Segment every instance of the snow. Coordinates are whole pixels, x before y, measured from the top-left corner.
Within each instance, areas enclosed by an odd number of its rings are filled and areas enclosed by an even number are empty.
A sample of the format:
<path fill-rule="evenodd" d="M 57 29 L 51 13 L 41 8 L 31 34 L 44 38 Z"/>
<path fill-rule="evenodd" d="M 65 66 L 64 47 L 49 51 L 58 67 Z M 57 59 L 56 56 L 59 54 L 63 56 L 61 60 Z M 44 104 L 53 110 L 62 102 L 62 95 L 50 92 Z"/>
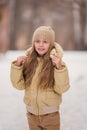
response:
<path fill-rule="evenodd" d="M 60 107 L 61 126 L 61 130 L 87 130 L 87 87 L 87 52 L 75 51 L 66 51 L 65 50 L 63 59 L 66 63 L 69 71 L 70 83 L 70 89 L 65 93 L 63 95 L 62 103 Z M 14 88 L 13 87 L 10 80 L 10 72 L 11 62 L 17 58 L 17 56 L 23 55 L 24 53 L 24 51 L 8 51 L 5 56 L 0 54 L 0 130 L 28 130 L 28 124 L 26 116 L 26 109 L 25 105 L 23 101 L 24 91 L 20 91 Z"/>

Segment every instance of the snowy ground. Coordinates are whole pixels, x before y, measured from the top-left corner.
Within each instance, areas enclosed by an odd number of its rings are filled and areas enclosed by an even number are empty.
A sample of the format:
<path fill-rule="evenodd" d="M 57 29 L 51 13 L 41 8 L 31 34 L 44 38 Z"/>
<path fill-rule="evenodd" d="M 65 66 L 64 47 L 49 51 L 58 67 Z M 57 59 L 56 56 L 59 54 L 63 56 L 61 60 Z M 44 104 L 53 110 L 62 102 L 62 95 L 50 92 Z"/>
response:
<path fill-rule="evenodd" d="M 87 52 L 65 52 L 64 59 L 67 65 L 69 70 L 70 80 L 71 87 L 70 88 L 64 95 L 63 93 L 63 101 L 60 108 L 61 118 L 61 130 L 87 130 Z M 16 57 L 22 54 L 24 54 L 24 52 L 10 51 L 9 50 L 5 56 L 0 55 L 0 130 L 28 130 L 28 126 L 26 116 L 26 111 L 25 104 L 23 103 L 23 99 L 24 93 L 25 92 L 17 90 L 12 87 L 10 80 L 10 69 L 11 61 L 16 59 Z"/>

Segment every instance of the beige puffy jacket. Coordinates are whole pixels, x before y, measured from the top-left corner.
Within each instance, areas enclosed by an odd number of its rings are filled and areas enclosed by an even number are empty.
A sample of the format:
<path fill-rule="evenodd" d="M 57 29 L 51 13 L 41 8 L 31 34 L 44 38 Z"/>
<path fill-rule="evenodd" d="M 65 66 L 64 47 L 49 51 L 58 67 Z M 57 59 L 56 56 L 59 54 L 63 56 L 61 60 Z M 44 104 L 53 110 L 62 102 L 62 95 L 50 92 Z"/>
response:
<path fill-rule="evenodd" d="M 25 83 L 23 75 L 23 65 L 19 67 L 15 65 L 15 61 L 12 62 L 11 67 L 11 79 L 12 85 L 16 88 L 20 90 L 25 90 L 24 101 L 27 107 L 27 111 L 28 111 L 36 115 L 41 115 L 54 112 L 58 111 L 59 109 L 60 104 L 62 100 L 62 93 L 63 93 L 68 90 L 69 86 L 70 86 L 69 84 L 69 80 L 68 71 L 66 66 L 65 63 L 63 63 L 64 67 L 63 69 L 59 70 L 55 68 L 54 67 L 54 72 L 55 86 L 54 84 L 53 89 L 42 90 L 38 89 L 40 87 L 37 87 L 38 79 L 38 75 L 41 68 L 42 63 L 40 59 L 39 62 L 39 63 L 36 69 L 35 75 L 33 77 L 31 85 L 29 87 L 25 87 Z M 57 50 L 59 49 L 59 51 L 60 51 L 59 47 L 57 45 Z M 29 48 L 28 53 L 30 50 Z"/>

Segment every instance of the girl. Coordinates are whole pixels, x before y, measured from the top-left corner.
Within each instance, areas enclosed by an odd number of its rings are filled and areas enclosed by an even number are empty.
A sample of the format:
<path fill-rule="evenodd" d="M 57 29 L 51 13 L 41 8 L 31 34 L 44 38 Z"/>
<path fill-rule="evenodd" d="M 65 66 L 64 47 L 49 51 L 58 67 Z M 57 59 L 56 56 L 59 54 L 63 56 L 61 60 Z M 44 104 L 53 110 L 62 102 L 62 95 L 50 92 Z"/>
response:
<path fill-rule="evenodd" d="M 20 90 L 25 90 L 24 103 L 25 101 L 27 112 L 27 116 L 30 130 L 60 130 L 60 117 L 59 108 L 62 98 L 62 93 L 64 93 L 69 87 L 69 80 L 68 71 L 66 66 L 64 62 L 62 61 L 63 51 L 60 45 L 55 42 L 55 34 L 52 28 L 48 26 L 42 26 L 38 28 L 37 28 L 34 33 L 32 39 L 32 47 L 27 50 L 25 54 L 27 54 L 25 56 L 21 56 L 17 58 L 17 60 L 12 62 L 11 69 L 11 81 L 14 87 Z"/>

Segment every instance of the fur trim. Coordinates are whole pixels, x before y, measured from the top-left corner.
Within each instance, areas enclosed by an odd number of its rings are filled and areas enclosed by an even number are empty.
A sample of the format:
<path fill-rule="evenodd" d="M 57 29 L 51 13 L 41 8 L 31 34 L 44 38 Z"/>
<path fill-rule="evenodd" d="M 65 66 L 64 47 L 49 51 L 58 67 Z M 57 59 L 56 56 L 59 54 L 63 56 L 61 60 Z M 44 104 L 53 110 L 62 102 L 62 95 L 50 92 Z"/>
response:
<path fill-rule="evenodd" d="M 55 41 L 54 46 L 56 47 L 52 49 L 50 53 L 50 58 L 53 58 L 54 55 L 58 56 L 60 58 L 64 57 L 63 56 L 63 50 L 61 46 L 57 43 Z"/>
<path fill-rule="evenodd" d="M 32 47 L 29 48 L 25 51 L 25 55 L 28 56 L 28 54 L 32 52 Z"/>

